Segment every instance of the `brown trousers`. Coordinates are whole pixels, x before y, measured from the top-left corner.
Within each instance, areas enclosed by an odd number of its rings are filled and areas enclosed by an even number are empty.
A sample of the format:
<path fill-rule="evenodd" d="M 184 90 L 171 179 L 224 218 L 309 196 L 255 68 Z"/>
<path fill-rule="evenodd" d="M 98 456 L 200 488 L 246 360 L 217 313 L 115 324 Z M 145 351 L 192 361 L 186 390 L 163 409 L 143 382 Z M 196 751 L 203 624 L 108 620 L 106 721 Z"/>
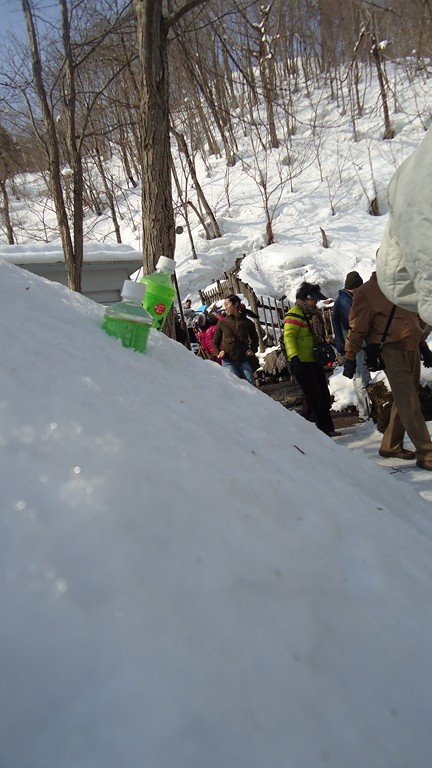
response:
<path fill-rule="evenodd" d="M 383 348 L 383 356 L 385 364 L 385 369 L 394 399 L 391 411 L 389 424 L 382 438 L 381 449 L 397 452 L 402 449 L 404 436 L 406 432 L 416 448 L 417 458 L 432 461 L 432 443 L 426 423 L 421 411 L 420 402 L 418 393 L 420 378 L 420 354 L 418 349 L 411 351 L 399 350 L 385 344 Z"/>

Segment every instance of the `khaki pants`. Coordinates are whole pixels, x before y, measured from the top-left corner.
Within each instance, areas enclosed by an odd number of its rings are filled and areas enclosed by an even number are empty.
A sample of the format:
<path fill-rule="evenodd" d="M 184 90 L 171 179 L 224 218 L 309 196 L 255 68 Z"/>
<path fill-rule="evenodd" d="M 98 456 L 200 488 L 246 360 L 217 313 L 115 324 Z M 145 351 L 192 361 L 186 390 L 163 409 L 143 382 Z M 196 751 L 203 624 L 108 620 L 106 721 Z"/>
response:
<path fill-rule="evenodd" d="M 398 350 L 385 344 L 383 348 L 383 356 L 385 364 L 385 369 L 394 399 L 389 424 L 382 438 L 381 449 L 397 452 L 402 449 L 405 431 L 417 449 L 417 459 L 432 461 L 432 442 L 421 409 L 418 393 L 420 378 L 420 354 L 418 349 L 411 351 Z"/>

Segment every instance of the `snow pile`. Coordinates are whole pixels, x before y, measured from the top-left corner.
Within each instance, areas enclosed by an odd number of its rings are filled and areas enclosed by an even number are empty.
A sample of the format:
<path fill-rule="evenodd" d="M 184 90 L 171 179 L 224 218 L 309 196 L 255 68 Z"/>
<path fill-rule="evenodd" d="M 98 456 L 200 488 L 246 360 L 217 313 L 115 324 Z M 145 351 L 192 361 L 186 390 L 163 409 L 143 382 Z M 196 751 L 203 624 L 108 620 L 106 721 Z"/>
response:
<path fill-rule="evenodd" d="M 2 635 L 1 762 L 3 768 L 143 768 L 316 768 L 325 764 L 355 768 L 429 768 L 432 745 L 430 717 L 432 683 L 430 594 L 432 589 L 431 508 L 408 484 L 397 482 L 360 454 L 340 447 L 296 415 L 210 362 L 199 360 L 176 343 L 153 331 L 146 356 L 126 350 L 100 330 L 103 307 L 0 261 L 4 326 L 9 328 L 1 340 L 1 432 L 2 534 L 0 538 Z"/>
<path fill-rule="evenodd" d="M 64 262 L 64 256 L 62 246 L 60 241 L 41 244 L 32 242 L 25 245 L 10 245 L 0 244 L 0 258 L 10 263 L 22 265 L 34 263 L 51 263 Z M 125 261 L 142 260 L 142 255 L 129 245 L 109 243 L 86 242 L 84 246 L 84 262 L 111 261 Z"/>

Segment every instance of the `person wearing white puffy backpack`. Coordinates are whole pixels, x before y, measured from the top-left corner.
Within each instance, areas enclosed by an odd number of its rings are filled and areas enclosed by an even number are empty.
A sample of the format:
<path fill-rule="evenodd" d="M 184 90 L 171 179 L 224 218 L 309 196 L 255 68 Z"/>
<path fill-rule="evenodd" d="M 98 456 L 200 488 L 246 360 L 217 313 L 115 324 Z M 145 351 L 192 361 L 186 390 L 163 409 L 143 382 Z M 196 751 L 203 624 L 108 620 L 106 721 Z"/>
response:
<path fill-rule="evenodd" d="M 404 161 L 393 176 L 388 187 L 389 218 L 377 253 L 376 270 L 378 283 L 383 293 L 393 304 L 418 314 L 425 323 L 432 324 L 432 132 L 432 128 L 429 128 L 422 141 L 415 151 Z"/>
<path fill-rule="evenodd" d="M 427 347 L 417 314 L 396 306 L 389 301 L 378 285 L 375 271 L 369 280 L 356 291 L 349 317 L 349 330 L 345 344 L 344 376 L 352 378 L 356 369 L 356 356 L 365 340 L 372 345 L 382 345 L 382 356 L 387 376 L 393 396 L 393 403 L 388 426 L 383 436 L 379 452 L 382 457 L 409 460 L 416 459 L 417 467 L 432 471 L 432 443 L 426 423 L 422 413 L 418 394 L 420 378 L 420 350 Z M 416 448 L 416 453 L 403 447 L 405 431 Z"/>

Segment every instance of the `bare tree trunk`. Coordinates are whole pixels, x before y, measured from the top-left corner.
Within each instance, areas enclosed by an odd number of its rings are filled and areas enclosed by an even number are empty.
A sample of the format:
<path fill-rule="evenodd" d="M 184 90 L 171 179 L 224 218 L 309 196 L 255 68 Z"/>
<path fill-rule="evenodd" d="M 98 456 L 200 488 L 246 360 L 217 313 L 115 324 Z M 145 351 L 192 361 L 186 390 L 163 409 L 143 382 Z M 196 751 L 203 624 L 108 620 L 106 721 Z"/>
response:
<path fill-rule="evenodd" d="M 144 273 L 148 274 L 154 271 L 156 263 L 161 255 L 173 258 L 175 239 L 170 167 L 169 114 L 169 93 L 167 47 L 167 31 L 162 14 L 162 0 L 133 0 L 137 19 L 137 28 L 141 81 L 140 119 L 141 151 L 143 250 L 143 261 Z"/>
<path fill-rule="evenodd" d="M 261 18 L 259 48 L 259 68 L 261 80 L 263 88 L 263 96 L 265 104 L 269 134 L 270 134 L 270 143 L 272 148 L 279 148 L 279 142 L 276 129 L 273 102 L 275 94 L 275 69 L 273 55 L 270 44 L 271 36 L 269 32 L 269 18 L 272 5 L 270 2 L 265 8 L 263 4 L 260 8 Z"/>
<path fill-rule="evenodd" d="M 391 125 L 387 100 L 386 85 L 382 65 L 380 49 L 377 43 L 375 35 L 371 33 L 370 37 L 371 43 L 371 51 L 377 71 L 381 100 L 383 106 L 384 122 L 385 130 L 383 138 L 387 140 L 394 138 L 394 131 Z"/>
<path fill-rule="evenodd" d="M 193 54 L 189 46 L 181 39 L 180 43 L 183 53 L 185 69 L 190 79 L 190 82 L 194 84 L 203 97 L 210 111 L 212 117 L 217 128 L 224 148 L 227 164 L 232 166 L 235 165 L 236 157 L 229 144 L 228 139 L 226 126 L 223 121 L 224 109 L 221 110 L 214 93 L 215 89 L 213 83 L 209 81 L 208 77 L 203 77 L 201 68 L 197 68 L 196 62 L 193 59 Z"/>
<path fill-rule="evenodd" d="M 93 174 L 87 172 L 86 176 L 86 180 L 84 198 L 84 205 L 90 208 L 97 216 L 101 216 L 103 211 L 102 203 L 99 192 L 96 188 L 93 179 Z"/>
<path fill-rule="evenodd" d="M 9 198 L 6 184 L 6 180 L 0 180 L 0 190 L 2 194 L 3 202 L 3 213 L 7 236 L 8 240 L 8 244 L 13 245 L 15 244 L 14 232 L 10 216 Z"/>
<path fill-rule="evenodd" d="M 137 187 L 137 183 L 133 175 L 130 161 L 128 151 L 128 145 L 124 127 L 121 123 L 119 124 L 120 150 L 124 169 L 127 177 L 130 182 L 135 189 Z"/>
<path fill-rule="evenodd" d="M 61 168 L 59 147 L 53 113 L 49 105 L 43 79 L 41 59 L 34 22 L 29 0 L 22 0 L 22 6 L 26 24 L 31 58 L 34 81 L 44 124 L 47 135 L 46 150 L 47 150 L 50 187 L 54 202 L 61 241 L 63 249 L 69 289 L 80 291 L 81 286 L 81 271 L 76 269 L 75 256 L 61 181 Z"/>
<path fill-rule="evenodd" d="M 174 162 L 172 162 L 172 172 L 177 192 L 183 212 L 189 239 L 191 247 L 192 257 L 193 259 L 197 259 L 197 255 L 190 225 L 188 208 L 187 197 L 183 195 L 183 193 L 175 166 Z"/>
<path fill-rule="evenodd" d="M 217 142 L 213 134 L 209 121 L 203 108 L 200 100 L 198 96 L 194 101 L 194 110 L 195 108 L 203 130 L 209 148 L 209 152 L 214 155 L 219 155 L 219 147 Z"/>
<path fill-rule="evenodd" d="M 109 185 L 104 166 L 104 164 L 97 141 L 96 140 L 95 145 L 96 164 L 102 179 L 104 189 L 110 211 L 115 233 L 117 243 L 122 243 L 121 233 L 116 210 L 114 195 Z"/>
<path fill-rule="evenodd" d="M 269 65 L 264 57 L 260 57 L 260 74 L 263 87 L 263 96 L 266 109 L 267 121 L 270 137 L 270 143 L 272 148 L 279 148 L 279 140 L 277 135 L 273 105 L 274 89 L 271 83 L 275 76 L 269 74 Z"/>
<path fill-rule="evenodd" d="M 214 237 L 217 238 L 222 236 L 218 223 L 200 185 L 193 160 L 190 155 L 184 135 L 172 129 L 178 143 L 179 149 L 185 157 L 188 168 L 194 184 L 199 201 L 205 211 L 210 222 Z"/>
<path fill-rule="evenodd" d="M 84 243 L 83 229 L 84 217 L 83 197 L 84 193 L 82 158 L 77 142 L 76 117 L 77 102 L 75 83 L 75 68 L 72 51 L 70 35 L 70 24 L 66 0 L 59 0 L 61 9 L 62 35 L 65 57 L 66 73 L 63 92 L 66 110 L 67 126 L 66 141 L 73 174 L 73 282 L 72 286 L 73 290 L 81 292 L 81 285 Z"/>

